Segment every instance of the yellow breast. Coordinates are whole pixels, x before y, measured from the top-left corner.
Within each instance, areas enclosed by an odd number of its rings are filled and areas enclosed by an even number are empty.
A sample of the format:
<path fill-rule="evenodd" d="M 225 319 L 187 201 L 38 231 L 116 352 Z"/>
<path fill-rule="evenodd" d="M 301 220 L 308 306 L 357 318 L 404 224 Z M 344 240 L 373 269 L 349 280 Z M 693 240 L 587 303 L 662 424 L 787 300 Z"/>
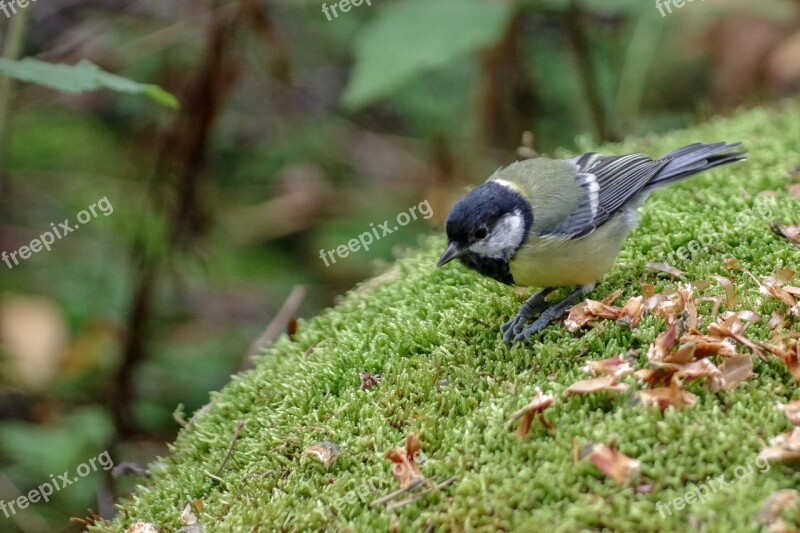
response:
<path fill-rule="evenodd" d="M 554 287 L 585 285 L 598 281 L 611 267 L 620 251 L 630 230 L 624 222 L 624 215 L 618 215 L 587 236 L 575 240 L 549 237 L 532 237 L 517 253 L 510 263 L 510 269 L 516 284 L 525 286 Z"/>

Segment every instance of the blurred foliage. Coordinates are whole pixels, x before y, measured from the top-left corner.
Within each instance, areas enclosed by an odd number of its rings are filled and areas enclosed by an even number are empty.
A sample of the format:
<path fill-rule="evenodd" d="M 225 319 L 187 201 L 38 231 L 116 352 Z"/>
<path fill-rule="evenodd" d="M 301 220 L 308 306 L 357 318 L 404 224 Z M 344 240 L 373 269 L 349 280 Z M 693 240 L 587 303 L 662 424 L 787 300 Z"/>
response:
<path fill-rule="evenodd" d="M 31 4 L 21 55 L 50 63 L 96 65 L 103 71 L 162 88 L 180 99 L 181 109 L 167 112 L 146 98 L 106 91 L 66 95 L 24 84 L 0 98 L 5 117 L 0 136 L 0 250 L 12 252 L 105 196 L 115 209 L 10 270 L 0 262 L 0 497 L 6 500 L 108 449 L 115 461 L 148 462 L 165 453 L 178 425 L 172 414 L 180 402 L 190 415 L 247 363 L 248 348 L 276 316 L 295 285 L 308 286 L 308 297 L 290 314 L 309 317 L 430 231 L 438 231 L 454 198 L 514 157 L 523 132 L 531 131 L 535 151 L 576 150 L 590 141 L 656 133 L 704 121 L 711 116 L 797 94 L 800 84 L 800 9 L 794 0 L 732 0 L 687 3 L 663 18 L 654 3 L 635 0 L 435 0 L 372 0 L 328 20 L 318 0 L 237 0 L 111 1 Z M 136 482 L 99 473 L 64 490 L 49 505 L 35 504 L 8 522 L 0 515 L 0 530 L 69 529 L 64 517 L 87 514 L 87 507 L 109 516 L 113 502 Z M 435 213 L 430 221 L 418 221 L 327 268 L 319 256 L 426 199 Z M 76 68 L 79 83 L 97 74 Z M 6 57 L 13 32 L 3 28 Z M 71 78 L 59 76 L 54 83 L 67 85 Z"/>

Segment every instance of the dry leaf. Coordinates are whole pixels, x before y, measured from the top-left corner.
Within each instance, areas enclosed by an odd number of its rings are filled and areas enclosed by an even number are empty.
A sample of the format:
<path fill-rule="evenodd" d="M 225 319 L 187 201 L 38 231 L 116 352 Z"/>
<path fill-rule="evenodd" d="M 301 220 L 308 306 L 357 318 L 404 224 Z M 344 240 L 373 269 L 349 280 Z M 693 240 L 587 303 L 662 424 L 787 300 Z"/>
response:
<path fill-rule="evenodd" d="M 554 405 L 554 397 L 550 395 L 546 395 L 542 393 L 541 389 L 537 386 L 536 394 L 529 404 L 514 414 L 512 418 L 512 423 L 519 419 L 522 419 L 516 435 L 520 439 L 524 438 L 529 432 L 532 424 L 535 418 L 539 417 L 542 423 L 549 430 L 551 426 L 544 416 L 544 411 Z"/>
<path fill-rule="evenodd" d="M 768 532 L 772 533 L 793 531 L 784 522 L 780 515 L 783 510 L 796 504 L 800 495 L 796 489 L 783 489 L 775 492 L 768 497 L 764 503 L 756 519 L 759 525 L 764 526 Z"/>
<path fill-rule="evenodd" d="M 725 290 L 726 294 L 726 307 L 731 308 L 735 307 L 740 303 L 735 293 L 734 286 L 732 280 L 721 276 L 714 275 L 710 277 L 721 284 Z"/>
<path fill-rule="evenodd" d="M 597 361 L 588 361 L 581 369 L 582 372 L 596 376 L 613 376 L 620 378 L 633 374 L 634 369 L 631 363 L 638 358 L 638 353 L 634 350 L 628 351 L 628 353 L 615 357 Z"/>
<path fill-rule="evenodd" d="M 774 277 L 770 276 L 762 279 L 759 291 L 762 294 L 781 300 L 786 306 L 791 308 L 798 303 L 792 294 L 788 292 L 783 288 L 781 283 Z"/>
<path fill-rule="evenodd" d="M 673 407 L 677 409 L 690 408 L 697 402 L 697 396 L 681 388 L 674 378 L 669 387 L 663 387 L 640 391 L 635 395 L 639 402 L 648 407 L 657 407 L 663 411 L 669 407 Z"/>
<path fill-rule="evenodd" d="M 748 355 L 738 355 L 726 359 L 719 368 L 721 375 L 721 381 L 719 384 L 719 389 L 712 387 L 712 391 L 717 392 L 718 390 L 731 390 L 737 387 L 741 383 L 754 375 L 752 357 Z"/>
<path fill-rule="evenodd" d="M 385 457 L 393 463 L 392 468 L 392 472 L 399 484 L 401 489 L 405 489 L 425 479 L 416 461 L 416 456 L 420 450 L 420 442 L 416 435 L 411 434 L 407 438 L 405 449 L 401 448 L 391 449 L 385 453 Z"/>
<path fill-rule="evenodd" d="M 681 321 L 675 321 L 666 330 L 658 335 L 654 343 L 650 345 L 647 356 L 648 362 L 659 362 L 665 360 L 677 343 L 682 333 L 683 328 Z"/>
<path fill-rule="evenodd" d="M 613 376 L 603 376 L 579 381 L 574 383 L 567 388 L 566 394 L 589 394 L 599 392 L 626 392 L 629 388 L 628 384 L 619 383 L 617 377 Z"/>
<path fill-rule="evenodd" d="M 728 357 L 737 356 L 735 345 L 730 340 L 698 334 L 688 334 L 681 337 L 680 343 L 694 343 L 695 347 L 694 357 L 698 359 L 717 355 Z"/>
<path fill-rule="evenodd" d="M 341 454 L 341 448 L 336 444 L 331 442 L 325 441 L 307 448 L 303 453 L 316 459 L 320 462 L 327 468 L 333 465 Z"/>
<path fill-rule="evenodd" d="M 770 440 L 770 445 L 759 453 L 758 458 L 772 462 L 795 462 L 800 461 L 800 427 L 796 427 L 791 431 L 777 436 Z"/>
<path fill-rule="evenodd" d="M 778 222 L 774 222 L 771 226 L 772 231 L 777 235 L 786 239 L 793 245 L 798 248 L 800 248 L 800 226 L 783 226 Z"/>
<path fill-rule="evenodd" d="M 643 296 L 630 298 L 621 311 L 618 317 L 618 321 L 632 328 L 636 328 L 644 312 Z"/>
<path fill-rule="evenodd" d="M 770 321 L 767 323 L 767 327 L 772 331 L 788 328 L 788 323 L 787 318 L 776 311 L 773 311 L 771 317 Z"/>
<path fill-rule="evenodd" d="M 791 424 L 795 426 L 800 426 L 800 400 L 796 400 L 785 404 L 778 404 L 777 408 L 783 412 Z"/>
<path fill-rule="evenodd" d="M 198 523 L 198 519 L 194 511 L 194 509 L 191 503 L 187 503 L 187 504 L 180 516 L 180 520 L 182 524 L 187 525 L 193 525 Z"/>
<path fill-rule="evenodd" d="M 621 453 L 613 447 L 599 444 L 591 444 L 587 447 L 589 452 L 584 454 L 584 457 L 593 463 L 603 474 L 612 479 L 620 486 L 627 486 L 633 478 L 637 476 L 641 469 L 641 463 L 637 460 L 631 458 Z"/>
<path fill-rule="evenodd" d="M 681 298 L 686 315 L 685 324 L 687 329 L 692 330 L 696 329 L 698 324 L 698 314 L 695 300 L 694 299 L 694 290 L 691 284 L 685 286 L 679 287 L 678 292 Z"/>

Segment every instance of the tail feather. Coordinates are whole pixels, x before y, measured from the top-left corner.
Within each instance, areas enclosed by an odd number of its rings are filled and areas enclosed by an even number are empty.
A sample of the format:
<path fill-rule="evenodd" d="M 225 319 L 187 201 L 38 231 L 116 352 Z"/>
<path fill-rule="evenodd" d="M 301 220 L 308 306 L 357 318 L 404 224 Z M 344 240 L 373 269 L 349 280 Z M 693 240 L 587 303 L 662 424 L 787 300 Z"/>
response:
<path fill-rule="evenodd" d="M 722 166 L 746 160 L 747 151 L 730 152 L 733 149 L 739 147 L 742 143 L 735 143 L 731 144 L 723 142 L 711 144 L 704 144 L 696 143 L 671 152 L 662 157 L 660 161 L 667 161 L 666 165 L 650 180 L 647 189 L 653 190 L 690 176 Z"/>

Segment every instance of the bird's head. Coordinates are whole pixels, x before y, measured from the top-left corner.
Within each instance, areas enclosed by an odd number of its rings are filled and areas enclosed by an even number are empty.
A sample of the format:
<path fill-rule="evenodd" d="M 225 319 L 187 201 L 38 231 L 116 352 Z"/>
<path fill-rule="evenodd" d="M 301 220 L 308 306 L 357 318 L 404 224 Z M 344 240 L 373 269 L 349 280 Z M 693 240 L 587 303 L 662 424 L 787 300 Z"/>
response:
<path fill-rule="evenodd" d="M 508 270 L 508 263 L 517 251 L 524 243 L 533 222 L 533 215 L 530 203 L 514 190 L 512 186 L 501 181 L 490 181 L 476 188 L 456 204 L 449 214 L 446 223 L 448 246 L 436 266 L 440 267 L 457 258 L 465 265 L 481 273 L 502 281 L 496 272 L 498 268 Z"/>

